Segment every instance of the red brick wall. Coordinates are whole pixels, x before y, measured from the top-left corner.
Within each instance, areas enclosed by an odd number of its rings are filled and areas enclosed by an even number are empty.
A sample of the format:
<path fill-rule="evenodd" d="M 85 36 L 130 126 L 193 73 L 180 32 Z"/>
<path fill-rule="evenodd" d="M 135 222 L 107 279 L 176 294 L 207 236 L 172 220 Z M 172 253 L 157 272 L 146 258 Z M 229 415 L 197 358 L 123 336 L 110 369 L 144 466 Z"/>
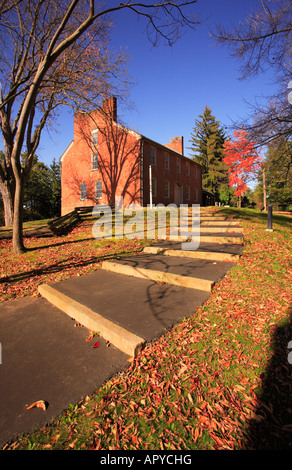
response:
<path fill-rule="evenodd" d="M 195 204 L 202 204 L 201 183 L 201 166 L 184 156 L 172 151 L 168 148 L 155 144 L 156 143 L 144 139 L 143 148 L 143 202 L 144 206 L 150 203 L 149 172 L 149 167 L 151 159 L 151 148 L 156 148 L 156 164 L 151 165 L 152 171 L 152 179 L 156 179 L 156 195 L 153 195 L 153 204 L 161 203 L 165 205 L 172 203 L 179 205 L 181 203 L 190 205 Z M 168 154 L 169 164 L 169 169 L 165 169 L 164 156 Z M 165 194 L 165 182 L 169 181 L 169 198 Z M 178 193 L 180 186 L 182 193 L 182 200 L 178 200 Z M 180 162 L 180 173 L 178 173 L 178 162 Z M 187 174 L 187 165 L 189 165 L 189 177 Z M 189 188 L 189 199 L 188 196 L 188 186 Z"/>
<path fill-rule="evenodd" d="M 128 132 L 114 121 L 105 117 L 100 111 L 95 111 L 88 116 L 81 113 L 76 115 L 74 119 L 74 140 L 62 157 L 62 214 L 66 214 L 76 207 L 96 205 L 96 203 L 111 204 L 115 202 L 115 196 L 123 196 L 124 204 L 141 203 L 140 184 L 141 175 L 140 160 L 140 145 L 139 136 L 132 132 Z M 102 198 L 97 200 L 95 193 L 95 185 L 96 181 L 102 181 Z M 98 146 L 94 147 L 91 140 L 91 131 L 98 128 Z M 86 183 L 87 196 L 85 200 L 80 200 L 80 187 L 81 183 Z M 92 156 L 94 152 L 98 152 L 98 169 L 92 169 Z M 114 118 L 116 111 L 113 107 Z"/>
<path fill-rule="evenodd" d="M 98 203 L 107 204 L 114 204 L 116 196 L 123 196 L 124 206 L 133 203 L 146 205 L 150 203 L 149 184 L 149 168 L 151 156 L 151 148 L 155 149 L 155 162 L 152 166 L 152 177 L 156 184 L 155 193 L 152 201 L 154 205 L 160 203 L 167 205 L 171 203 L 180 204 L 202 204 L 201 183 L 201 166 L 183 156 L 183 137 L 172 138 L 166 146 L 158 144 L 122 127 L 116 123 L 117 114 L 116 101 L 113 97 L 103 103 L 103 108 L 93 112 L 89 115 L 81 113 L 74 115 L 74 139 L 61 158 L 62 168 L 62 214 L 65 214 L 80 206 L 93 206 Z M 102 197 L 97 200 L 95 190 L 97 181 L 102 182 Z M 98 152 L 98 169 L 92 169 L 92 154 Z M 86 199 L 80 200 L 80 187 L 82 183 L 86 183 Z M 98 128 L 98 144 L 95 148 L 92 142 L 92 132 Z M 169 169 L 165 168 L 164 156 L 168 154 L 169 164 Z M 165 185 L 168 181 L 169 195 L 165 195 Z M 180 173 L 176 170 L 180 161 Z M 186 173 L 189 164 L 190 174 Z"/>

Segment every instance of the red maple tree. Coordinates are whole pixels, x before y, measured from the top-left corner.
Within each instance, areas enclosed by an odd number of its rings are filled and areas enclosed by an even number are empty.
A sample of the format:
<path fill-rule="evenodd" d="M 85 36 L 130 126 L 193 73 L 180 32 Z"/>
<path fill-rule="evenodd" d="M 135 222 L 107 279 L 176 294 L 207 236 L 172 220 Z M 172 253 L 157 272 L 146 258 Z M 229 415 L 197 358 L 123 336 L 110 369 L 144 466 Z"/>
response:
<path fill-rule="evenodd" d="M 235 195 L 239 197 L 243 196 L 247 188 L 247 180 L 254 175 L 255 171 L 262 166 L 261 157 L 255 147 L 255 143 L 249 140 L 248 133 L 243 127 L 241 130 L 236 130 L 234 133 L 233 140 L 227 141 L 224 144 L 224 156 L 223 160 L 228 167 L 229 181 L 229 187 L 235 187 Z"/>

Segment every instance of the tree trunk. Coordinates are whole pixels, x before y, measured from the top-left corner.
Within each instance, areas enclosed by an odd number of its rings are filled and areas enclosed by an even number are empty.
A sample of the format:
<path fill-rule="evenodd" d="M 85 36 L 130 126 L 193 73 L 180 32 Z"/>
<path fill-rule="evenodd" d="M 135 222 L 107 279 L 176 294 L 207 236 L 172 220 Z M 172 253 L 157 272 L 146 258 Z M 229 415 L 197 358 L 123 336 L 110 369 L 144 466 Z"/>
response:
<path fill-rule="evenodd" d="M 266 177 L 265 168 L 263 168 L 263 200 L 264 210 L 267 211 L 267 202 L 266 185 Z"/>
<path fill-rule="evenodd" d="M 23 243 L 23 212 L 24 190 L 24 184 L 23 177 L 19 177 L 21 178 L 17 178 L 16 183 L 15 193 L 14 206 L 13 232 L 13 249 L 16 254 L 24 253 L 26 250 Z"/>
<path fill-rule="evenodd" d="M 10 189 L 7 181 L 3 182 L 5 183 L 1 182 L 0 187 L 1 192 L 3 201 L 4 211 L 5 222 L 5 226 L 11 226 L 13 223 L 13 195 L 11 189 Z"/>

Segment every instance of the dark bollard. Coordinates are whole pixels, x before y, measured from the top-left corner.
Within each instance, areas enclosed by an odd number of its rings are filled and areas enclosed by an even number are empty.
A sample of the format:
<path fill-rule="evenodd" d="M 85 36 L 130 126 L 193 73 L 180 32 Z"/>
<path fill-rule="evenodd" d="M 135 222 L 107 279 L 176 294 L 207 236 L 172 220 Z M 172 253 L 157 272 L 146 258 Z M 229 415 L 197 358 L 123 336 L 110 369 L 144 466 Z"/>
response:
<path fill-rule="evenodd" d="M 270 205 L 272 204 L 268 205 L 268 229 L 266 229 L 270 231 L 274 230 L 272 228 L 272 205 Z"/>

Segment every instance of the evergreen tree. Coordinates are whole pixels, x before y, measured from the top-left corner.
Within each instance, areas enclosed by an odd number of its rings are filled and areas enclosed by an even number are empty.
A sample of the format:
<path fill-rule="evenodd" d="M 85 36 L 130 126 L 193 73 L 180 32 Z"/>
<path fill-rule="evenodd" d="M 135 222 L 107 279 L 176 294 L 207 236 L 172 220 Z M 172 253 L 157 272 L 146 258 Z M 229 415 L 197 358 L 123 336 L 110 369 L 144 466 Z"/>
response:
<path fill-rule="evenodd" d="M 264 165 L 266 176 L 267 202 L 286 207 L 288 208 L 292 206 L 292 146 L 291 141 L 279 139 L 270 143 L 267 151 Z M 263 175 L 261 171 L 258 177 L 259 183 L 257 187 L 258 192 L 263 192 Z"/>
<path fill-rule="evenodd" d="M 61 212 L 61 172 L 60 161 L 58 164 L 55 159 L 55 157 L 50 167 L 50 178 L 51 194 L 50 198 L 51 214 L 52 217 L 60 216 Z"/>
<path fill-rule="evenodd" d="M 30 220 L 45 219 L 55 217 L 60 215 L 61 203 L 61 188 L 60 165 L 54 159 L 50 167 L 38 160 L 38 158 L 35 154 L 33 161 L 32 169 L 28 179 L 25 184 L 24 199 L 24 220 Z M 26 155 L 23 155 L 23 160 L 27 159 Z"/>
<path fill-rule="evenodd" d="M 28 179 L 25 184 L 24 197 L 24 220 L 33 220 L 49 218 L 51 212 L 50 195 L 51 191 L 50 180 L 50 172 L 49 167 L 37 159 L 39 158 L 35 155 L 33 161 L 33 165 Z M 26 155 L 22 158 L 26 159 Z"/>
<path fill-rule="evenodd" d="M 225 140 L 225 135 L 223 129 L 213 115 L 210 108 L 206 106 L 203 113 L 195 122 L 195 126 L 191 134 L 190 147 L 192 159 L 202 165 L 202 183 L 203 189 L 207 190 L 214 193 L 218 201 L 220 186 L 228 182 L 227 168 L 223 161 L 223 147 Z"/>

